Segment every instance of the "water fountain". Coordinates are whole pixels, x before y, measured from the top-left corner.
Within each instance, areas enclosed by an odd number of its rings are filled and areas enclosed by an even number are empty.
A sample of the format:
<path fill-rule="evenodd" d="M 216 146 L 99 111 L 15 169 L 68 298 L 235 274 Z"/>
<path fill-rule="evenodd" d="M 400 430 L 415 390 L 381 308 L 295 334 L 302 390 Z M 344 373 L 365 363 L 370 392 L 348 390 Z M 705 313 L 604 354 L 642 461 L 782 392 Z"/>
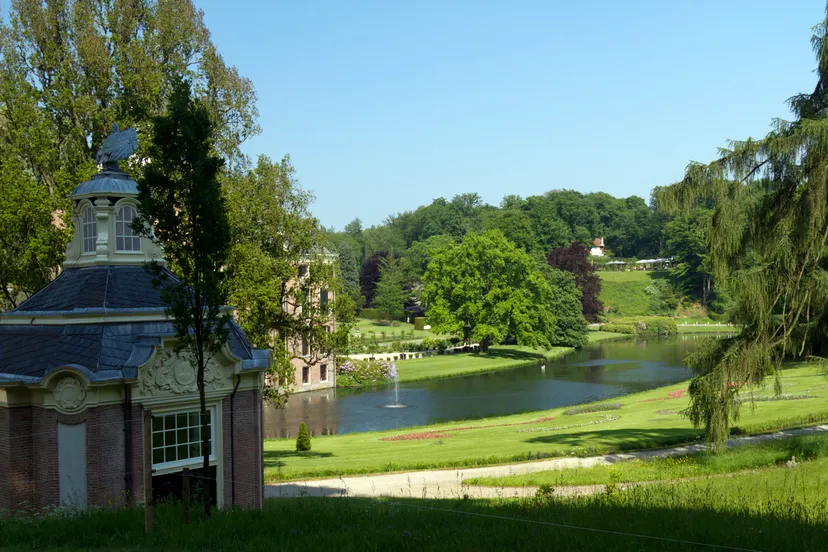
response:
<path fill-rule="evenodd" d="M 390 374 L 394 381 L 394 389 L 395 399 L 393 404 L 384 405 L 384 407 L 389 408 L 404 408 L 406 405 L 400 403 L 398 395 L 398 372 L 395 363 L 392 363 L 390 370 Z"/>

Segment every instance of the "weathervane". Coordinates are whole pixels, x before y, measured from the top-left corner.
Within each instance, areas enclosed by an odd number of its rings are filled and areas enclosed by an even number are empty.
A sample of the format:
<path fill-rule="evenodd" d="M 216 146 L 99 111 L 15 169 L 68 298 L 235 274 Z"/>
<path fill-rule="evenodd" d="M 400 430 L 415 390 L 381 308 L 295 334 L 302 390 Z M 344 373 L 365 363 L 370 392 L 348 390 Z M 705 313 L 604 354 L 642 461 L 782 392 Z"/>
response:
<path fill-rule="evenodd" d="M 117 123 L 113 123 L 111 132 L 104 141 L 97 153 L 96 158 L 96 163 L 104 165 L 104 170 L 118 170 L 118 161 L 129 158 L 136 150 L 138 145 L 137 133 L 135 129 L 131 128 L 120 131 Z"/>

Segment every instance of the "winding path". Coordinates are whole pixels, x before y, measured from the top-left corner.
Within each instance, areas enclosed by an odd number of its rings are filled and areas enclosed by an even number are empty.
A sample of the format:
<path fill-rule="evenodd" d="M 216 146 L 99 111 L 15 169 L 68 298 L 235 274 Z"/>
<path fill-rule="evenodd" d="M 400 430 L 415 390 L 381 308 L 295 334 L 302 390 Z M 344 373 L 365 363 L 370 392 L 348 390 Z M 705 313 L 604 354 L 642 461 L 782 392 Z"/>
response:
<path fill-rule="evenodd" d="M 352 476 L 329 479 L 301 481 L 266 485 L 265 498 L 310 496 L 351 497 L 459 498 L 466 495 L 472 498 L 502 498 L 531 496 L 535 494 L 535 487 L 485 487 L 464 485 L 464 480 L 469 478 L 505 476 L 616 463 L 631 460 L 685 455 L 706 450 L 708 445 L 701 443 L 677 447 L 617 453 L 585 458 L 559 458 L 548 460 L 485 467 L 432 470 L 362 476 Z M 828 424 L 758 435 L 732 438 L 727 442 L 730 447 L 817 433 L 828 432 Z M 604 487 L 600 484 L 556 489 L 556 494 L 590 494 Z"/>

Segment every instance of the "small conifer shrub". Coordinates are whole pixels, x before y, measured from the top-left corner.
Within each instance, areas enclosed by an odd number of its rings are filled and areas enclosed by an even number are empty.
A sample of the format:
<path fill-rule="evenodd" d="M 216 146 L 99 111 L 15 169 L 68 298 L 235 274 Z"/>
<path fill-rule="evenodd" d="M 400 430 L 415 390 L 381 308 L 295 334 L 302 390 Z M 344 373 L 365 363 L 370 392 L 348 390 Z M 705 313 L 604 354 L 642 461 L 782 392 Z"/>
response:
<path fill-rule="evenodd" d="M 306 424 L 303 421 L 300 426 L 299 431 L 296 442 L 296 451 L 300 452 L 311 451 L 311 438 Z"/>

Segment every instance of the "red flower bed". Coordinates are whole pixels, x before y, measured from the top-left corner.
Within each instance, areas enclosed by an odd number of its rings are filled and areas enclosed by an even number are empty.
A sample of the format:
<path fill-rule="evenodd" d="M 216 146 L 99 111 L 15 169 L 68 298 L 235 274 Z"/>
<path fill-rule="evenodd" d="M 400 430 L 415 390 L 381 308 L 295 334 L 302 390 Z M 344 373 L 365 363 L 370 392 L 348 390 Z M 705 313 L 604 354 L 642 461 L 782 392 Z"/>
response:
<path fill-rule="evenodd" d="M 659 397 L 648 399 L 640 400 L 636 402 L 643 403 L 659 401 L 665 400 L 674 399 L 685 397 L 687 393 L 687 389 L 682 389 L 669 392 L 667 397 Z"/>

